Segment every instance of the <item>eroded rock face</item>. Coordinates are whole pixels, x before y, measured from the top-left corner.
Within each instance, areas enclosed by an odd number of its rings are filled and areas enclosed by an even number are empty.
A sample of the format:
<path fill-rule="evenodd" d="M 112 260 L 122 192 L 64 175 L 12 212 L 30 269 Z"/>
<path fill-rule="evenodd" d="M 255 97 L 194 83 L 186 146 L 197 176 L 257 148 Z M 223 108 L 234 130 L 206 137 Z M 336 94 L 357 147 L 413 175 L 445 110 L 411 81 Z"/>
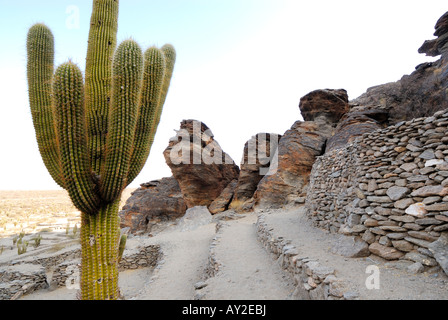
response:
<path fill-rule="evenodd" d="M 174 176 L 178 182 L 184 199 L 188 208 L 199 206 L 209 206 L 222 192 L 232 180 L 238 179 L 239 169 L 232 159 L 221 148 L 215 139 L 210 129 L 202 122 L 195 120 L 183 120 L 176 136 L 170 139 L 169 145 L 164 152 L 164 157 Z"/>
<path fill-rule="evenodd" d="M 436 112 L 448 108 L 448 26 L 448 11 L 437 22 L 435 28 L 436 30 L 434 34 L 437 38 L 432 40 L 425 41 L 418 51 L 429 56 L 436 56 L 441 55 L 440 59 L 434 62 L 423 63 L 417 66 L 415 71 L 408 75 L 403 76 L 399 81 L 376 86 L 368 89 L 367 92 L 352 101 L 355 104 L 367 106 L 374 106 L 379 105 L 388 110 L 389 114 L 389 124 L 393 124 L 415 118 L 430 116 Z"/>
<path fill-rule="evenodd" d="M 259 133 L 246 142 L 244 148 L 243 157 L 240 166 L 240 171 L 238 181 L 232 203 L 233 208 L 241 208 L 244 203 L 252 198 L 257 188 L 258 184 L 268 171 L 273 157 L 277 151 L 279 139 L 281 138 L 281 135 L 269 133 Z"/>
<path fill-rule="evenodd" d="M 349 108 L 347 91 L 343 89 L 320 89 L 311 92 L 301 98 L 299 106 L 302 116 L 305 121 L 313 121 L 317 118 L 322 116 L 327 119 L 327 122 L 332 123 L 337 123 L 345 113 L 349 112 Z"/>
<path fill-rule="evenodd" d="M 428 56 L 434 57 L 440 55 L 444 55 L 448 50 L 448 12 L 446 12 L 437 22 L 435 26 L 435 31 L 434 35 L 438 38 L 431 40 L 425 41 L 423 45 L 419 48 L 418 53 L 424 53 Z"/>
<path fill-rule="evenodd" d="M 142 184 L 140 188 L 135 191 L 127 201 L 119 215 L 121 219 L 121 228 L 130 227 L 129 232 L 134 233 L 138 231 L 151 232 L 152 228 L 162 222 L 173 221 L 184 215 L 187 209 L 186 203 L 182 197 L 181 190 L 175 178 L 171 177 Z"/>
<path fill-rule="evenodd" d="M 209 209 L 210 213 L 213 214 L 213 215 L 227 210 L 234 196 L 234 193 L 237 186 L 238 182 L 237 180 L 232 180 L 228 185 L 216 199 L 210 204 Z"/>
<path fill-rule="evenodd" d="M 297 121 L 282 137 L 279 142 L 278 149 L 278 155 L 271 164 L 270 171 L 259 183 L 254 196 L 256 207 L 264 207 L 279 208 L 292 202 L 304 195 L 304 187 L 309 183 L 309 177 L 315 158 L 323 153 L 325 146 L 325 142 L 332 132 L 332 127 L 328 123 L 324 117 L 320 117 L 314 121 L 309 121 L 305 122 Z"/>
<path fill-rule="evenodd" d="M 339 148 L 344 146 L 363 134 L 369 132 L 371 132 L 384 127 L 388 121 L 389 115 L 387 111 L 381 108 L 376 107 L 354 106 L 349 112 L 345 114 L 339 122 L 336 128 L 335 133 L 327 142 L 326 151 L 327 152 L 333 149 Z"/>
<path fill-rule="evenodd" d="M 334 133 L 335 128 L 338 122 L 349 110 L 348 96 L 345 89 L 321 89 L 313 91 L 301 98 L 299 107 L 305 122 L 297 121 L 281 138 L 278 145 L 278 153 L 274 156 L 270 166 L 270 172 L 260 180 L 254 195 L 254 207 L 263 207 L 278 208 L 293 203 L 303 203 L 309 181 L 309 176 L 316 157 L 324 153 L 327 141 Z"/>

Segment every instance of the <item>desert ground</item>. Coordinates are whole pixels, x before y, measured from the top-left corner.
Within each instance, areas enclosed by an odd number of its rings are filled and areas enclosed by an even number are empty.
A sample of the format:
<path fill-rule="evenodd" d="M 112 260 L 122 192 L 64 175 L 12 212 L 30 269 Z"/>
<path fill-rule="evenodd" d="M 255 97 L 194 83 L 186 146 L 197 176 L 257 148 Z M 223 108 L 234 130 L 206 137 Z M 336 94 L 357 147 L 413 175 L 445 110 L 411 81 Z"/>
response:
<path fill-rule="evenodd" d="M 282 267 L 278 260 L 262 246 L 257 236 L 257 219 L 262 213 L 271 231 L 278 238 L 290 239 L 290 243 L 297 248 L 299 255 L 319 262 L 334 269 L 337 277 L 343 279 L 347 285 L 352 298 L 362 300 L 419 300 L 448 300 L 448 278 L 440 269 L 429 273 L 409 273 L 406 268 L 411 262 L 389 262 L 374 256 L 363 258 L 346 258 L 332 252 L 331 248 L 339 241 L 337 236 L 312 227 L 300 207 L 281 210 L 270 210 L 239 215 L 230 210 L 214 216 L 202 216 L 190 221 L 185 217 L 166 225 L 155 235 L 142 234 L 129 236 L 125 252 L 132 252 L 138 248 L 158 245 L 162 254 L 155 267 L 120 271 L 119 284 L 124 300 L 296 300 L 294 280 Z M 30 265 L 23 261 L 32 261 L 48 255 L 79 248 L 79 241 L 75 231 L 79 224 L 79 213 L 73 208 L 65 191 L 2 191 L 0 195 L 1 224 L 0 235 L 0 267 L 10 267 L 25 273 Z M 17 296 L 18 300 L 77 300 L 77 291 L 67 287 L 51 286 Z M 365 285 L 367 275 L 365 270 L 373 264 L 381 271 L 381 288 L 377 290 L 368 290 Z M 18 255 L 17 240 L 21 235 L 29 244 L 25 253 Z M 40 246 L 34 246 L 36 235 L 41 235 Z M 122 206 L 133 190 L 126 190 Z M 215 265 L 217 270 L 209 269 Z"/>
<path fill-rule="evenodd" d="M 75 225 L 80 226 L 80 213 L 73 205 L 66 191 L 64 190 L 53 190 L 47 191 L 43 190 L 25 191 L 0 191 L 0 237 L 2 238 L 20 234 L 22 231 L 28 234 L 35 234 L 41 232 L 64 230 L 68 227 L 72 229 Z M 122 199 L 122 206 L 131 194 L 136 189 L 127 189 L 123 192 Z"/>

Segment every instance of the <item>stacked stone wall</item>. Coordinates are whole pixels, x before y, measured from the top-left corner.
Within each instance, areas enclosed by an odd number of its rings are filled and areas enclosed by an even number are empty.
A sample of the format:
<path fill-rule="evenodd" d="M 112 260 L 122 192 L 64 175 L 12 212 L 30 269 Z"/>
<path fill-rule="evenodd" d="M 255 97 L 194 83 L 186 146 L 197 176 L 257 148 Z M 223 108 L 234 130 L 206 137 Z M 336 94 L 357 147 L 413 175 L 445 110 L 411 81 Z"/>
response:
<path fill-rule="evenodd" d="M 75 286 L 79 280 L 80 272 L 81 249 L 76 249 L 64 253 L 27 262 L 19 261 L 14 262 L 9 265 L 0 266 L 0 300 L 18 299 L 23 295 L 53 285 L 57 287 L 67 287 L 69 284 Z M 155 267 L 162 255 L 159 245 L 151 245 L 124 252 L 118 267 L 120 271 L 131 270 L 149 267 Z"/>
<path fill-rule="evenodd" d="M 257 238 L 263 246 L 277 261 L 282 269 L 289 273 L 293 279 L 295 289 L 291 297 L 292 299 L 303 300 L 351 300 L 358 299 L 358 292 L 350 290 L 348 284 L 344 280 L 337 277 L 333 268 L 329 267 L 315 259 L 311 259 L 306 256 L 301 256 L 298 249 L 289 240 L 275 234 L 272 227 L 267 224 L 265 217 L 262 213 L 258 213 L 258 217 L 256 225 Z"/>
<path fill-rule="evenodd" d="M 388 260 L 406 259 L 421 263 L 424 269 L 441 266 L 447 274 L 448 206 L 448 110 L 436 112 L 432 117 L 414 119 L 365 134 L 345 147 L 333 150 L 318 158 L 313 167 L 305 207 L 315 226 L 326 229 L 331 232 L 358 236 L 368 243 L 371 252 Z"/>

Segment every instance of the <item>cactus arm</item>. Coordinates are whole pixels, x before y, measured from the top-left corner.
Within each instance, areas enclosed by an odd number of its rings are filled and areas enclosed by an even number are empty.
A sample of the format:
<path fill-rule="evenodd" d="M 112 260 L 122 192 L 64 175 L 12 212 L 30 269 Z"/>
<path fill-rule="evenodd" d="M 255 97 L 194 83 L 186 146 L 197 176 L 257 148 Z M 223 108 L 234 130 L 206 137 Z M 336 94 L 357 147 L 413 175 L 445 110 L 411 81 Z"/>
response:
<path fill-rule="evenodd" d="M 119 0 L 94 0 L 88 41 L 85 78 L 86 111 L 88 131 L 87 130 L 91 167 L 94 173 L 99 174 L 101 167 L 104 162 L 104 152 L 108 127 L 108 112 L 109 108 L 112 77 L 112 61 L 117 42 L 116 37 L 118 26 L 118 12 Z"/>
<path fill-rule="evenodd" d="M 148 157 L 154 139 L 156 111 L 158 107 L 160 99 L 160 94 L 166 67 L 164 55 L 161 50 L 155 47 L 152 47 L 146 50 L 144 57 L 145 61 L 143 81 L 140 104 L 139 105 L 139 113 L 135 133 L 134 142 L 127 181 L 128 185 L 137 177 L 144 165 Z"/>
<path fill-rule="evenodd" d="M 106 153 L 106 160 L 101 172 L 101 194 L 103 199 L 107 201 L 111 201 L 119 196 L 126 185 L 127 176 L 133 144 L 138 112 L 138 107 L 143 75 L 143 52 L 137 43 L 132 40 L 127 40 L 120 44 L 114 56 L 111 108 L 109 118 L 109 131 L 107 136 Z"/>
<path fill-rule="evenodd" d="M 100 203 L 99 199 L 94 191 L 95 187 L 90 170 L 88 159 L 86 136 L 84 106 L 84 93 L 82 73 L 75 64 L 68 62 L 58 67 L 55 73 L 53 81 L 53 104 L 55 107 L 55 115 L 57 134 L 60 147 L 62 170 L 66 188 L 75 206 L 83 212 L 91 214 L 97 213 Z"/>
<path fill-rule="evenodd" d="M 118 258 L 118 262 L 120 262 L 123 256 L 123 255 L 125 248 L 127 240 L 127 236 L 126 234 L 122 234 L 120 239 L 119 246 Z"/>
<path fill-rule="evenodd" d="M 44 163 L 51 176 L 59 186 L 64 187 L 64 183 L 61 173 L 61 168 L 58 143 L 56 137 L 52 106 L 51 105 L 51 80 L 53 75 L 54 63 L 54 38 L 52 33 L 48 27 L 43 24 L 35 24 L 30 28 L 27 38 L 27 73 L 29 92 L 29 100 L 32 117 L 39 149 Z"/>
<path fill-rule="evenodd" d="M 161 116 L 162 112 L 166 99 L 170 85 L 174 69 L 176 58 L 176 52 L 174 47 L 170 44 L 165 44 L 161 49 L 164 54 L 165 58 L 166 68 L 164 77 L 161 90 L 161 94 L 159 104 L 156 113 L 156 119 L 154 129 L 156 130 L 160 121 Z M 154 134 L 155 136 L 155 131 Z"/>

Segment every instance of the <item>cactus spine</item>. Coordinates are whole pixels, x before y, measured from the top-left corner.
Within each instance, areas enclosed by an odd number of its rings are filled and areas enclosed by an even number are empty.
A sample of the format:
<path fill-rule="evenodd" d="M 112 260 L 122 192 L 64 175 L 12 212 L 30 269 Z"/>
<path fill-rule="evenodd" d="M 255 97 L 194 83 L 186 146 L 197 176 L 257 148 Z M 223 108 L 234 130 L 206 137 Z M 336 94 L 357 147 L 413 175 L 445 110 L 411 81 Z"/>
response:
<path fill-rule="evenodd" d="M 80 233 L 82 258 L 81 269 L 81 299 L 119 299 L 118 278 L 118 263 L 123 253 L 125 241 L 120 236 L 118 211 L 122 190 L 132 182 L 144 166 L 150 151 L 170 82 L 175 61 L 175 50 L 170 44 L 161 48 L 151 47 L 144 53 L 134 40 L 126 40 L 116 47 L 116 39 L 118 15 L 118 0 L 94 0 L 87 53 L 85 81 L 79 67 L 70 61 L 61 65 L 54 72 L 54 40 L 50 29 L 43 24 L 36 24 L 29 29 L 27 40 L 28 63 L 27 68 L 30 106 L 38 144 L 44 163 L 52 177 L 59 185 L 67 190 L 73 203 L 81 212 L 82 223 Z"/>

